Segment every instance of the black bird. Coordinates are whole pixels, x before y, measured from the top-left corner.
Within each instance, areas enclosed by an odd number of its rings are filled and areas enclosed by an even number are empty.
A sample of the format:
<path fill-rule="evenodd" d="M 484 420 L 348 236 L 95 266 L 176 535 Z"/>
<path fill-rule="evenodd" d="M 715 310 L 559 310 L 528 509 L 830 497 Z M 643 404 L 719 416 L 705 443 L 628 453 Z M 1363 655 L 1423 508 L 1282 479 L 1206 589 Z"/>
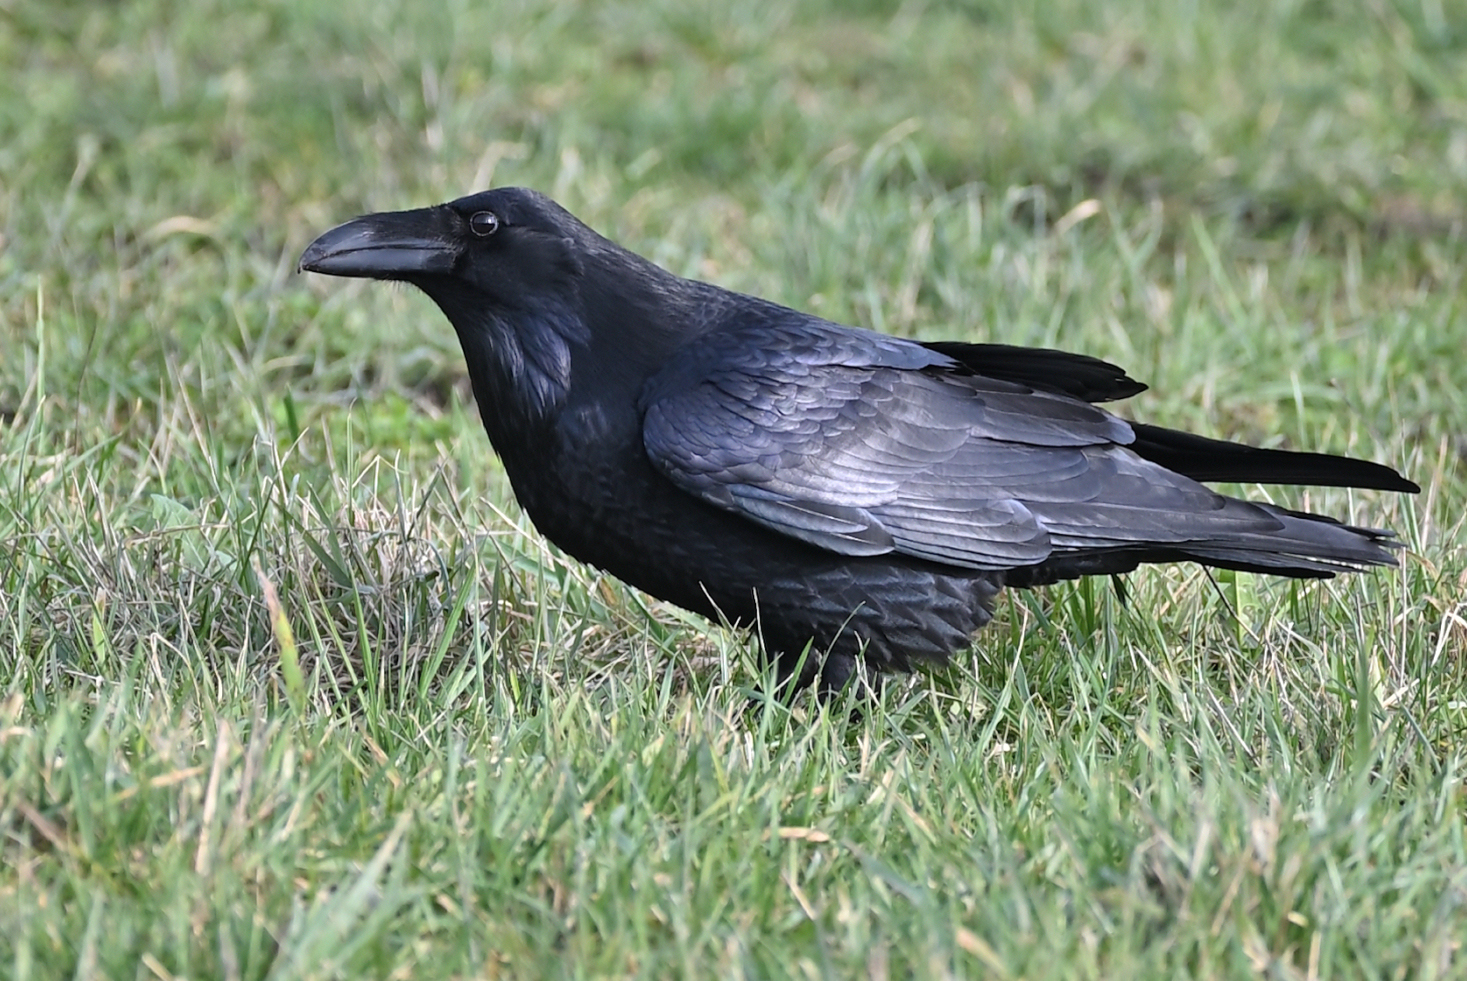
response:
<path fill-rule="evenodd" d="M 998 589 L 1134 570 L 1141 563 L 1195 561 L 1207 566 L 1308 578 L 1395 563 L 1393 533 L 1216 494 L 1201 481 L 1294 483 L 1417 492 L 1418 486 L 1385 466 L 1336 456 L 1260 449 L 1126 421 L 1094 406 L 1145 390 L 1121 369 L 1088 356 L 995 344 L 921 343 L 833 323 L 765 300 L 679 277 L 600 236 L 548 198 L 531 190 L 504 187 L 425 209 L 363 216 L 320 235 L 300 257 L 300 270 L 412 283 L 434 300 L 458 332 L 483 422 L 520 503 L 542 533 L 566 552 L 662 599 L 712 618 L 755 626 L 782 680 L 812 681 L 817 668 L 825 688 L 843 686 L 861 656 L 872 669 L 908 671 L 917 663 L 941 664 L 987 621 Z"/>

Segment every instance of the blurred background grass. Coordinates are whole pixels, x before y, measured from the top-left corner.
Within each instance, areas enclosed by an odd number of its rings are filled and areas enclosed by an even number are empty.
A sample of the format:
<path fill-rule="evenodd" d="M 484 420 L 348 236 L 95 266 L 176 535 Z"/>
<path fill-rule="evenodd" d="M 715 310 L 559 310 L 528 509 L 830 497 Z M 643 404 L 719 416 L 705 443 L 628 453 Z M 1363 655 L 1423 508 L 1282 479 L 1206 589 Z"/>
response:
<path fill-rule="evenodd" d="M 0 972 L 12 977 L 957 976 L 1460 976 L 1467 886 L 1460 742 L 1467 723 L 1462 532 L 1467 373 L 1463 278 L 1467 205 L 1467 6 L 1460 2 L 753 3 L 43 2 L 0 0 L 0 915 Z M 323 228 L 363 211 L 419 206 L 506 182 L 545 189 L 594 227 L 676 271 L 896 334 L 1052 345 L 1113 359 L 1155 387 L 1122 411 L 1216 435 L 1365 456 L 1402 467 L 1427 489 L 1416 501 L 1310 490 L 1281 499 L 1401 530 L 1412 547 L 1405 570 L 1312 587 L 1170 569 L 1133 575 L 1126 607 L 1100 582 L 1012 597 L 956 670 L 895 686 L 858 726 L 804 704 L 791 716 L 743 712 L 760 669 L 748 645 L 560 559 L 523 522 L 483 438 L 451 329 L 413 292 L 293 277 L 298 250 Z M 266 581 L 294 640 L 272 629 Z"/>

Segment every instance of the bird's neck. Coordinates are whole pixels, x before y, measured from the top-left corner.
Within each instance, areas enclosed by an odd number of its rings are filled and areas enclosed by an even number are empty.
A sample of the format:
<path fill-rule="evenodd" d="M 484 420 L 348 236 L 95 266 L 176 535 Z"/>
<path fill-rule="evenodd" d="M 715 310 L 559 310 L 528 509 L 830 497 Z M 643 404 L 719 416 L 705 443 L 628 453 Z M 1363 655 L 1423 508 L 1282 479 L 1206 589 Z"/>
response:
<path fill-rule="evenodd" d="M 636 423 L 638 397 L 646 380 L 660 368 L 675 349 L 698 333 L 698 318 L 685 308 L 692 299 L 684 282 L 639 258 L 624 254 L 639 266 L 627 269 L 615 264 L 561 291 L 542 295 L 513 307 L 491 307 L 473 293 L 429 292 L 457 329 L 480 410 L 491 439 L 502 456 L 544 440 L 563 422 L 577 426 L 599 418 L 598 427 L 618 428 Z"/>
<path fill-rule="evenodd" d="M 572 376 L 572 347 L 585 344 L 581 320 L 547 311 L 515 311 L 514 316 L 482 315 L 459 332 L 476 400 L 492 440 L 497 444 L 504 440 L 527 439 L 553 419 L 568 398 Z"/>

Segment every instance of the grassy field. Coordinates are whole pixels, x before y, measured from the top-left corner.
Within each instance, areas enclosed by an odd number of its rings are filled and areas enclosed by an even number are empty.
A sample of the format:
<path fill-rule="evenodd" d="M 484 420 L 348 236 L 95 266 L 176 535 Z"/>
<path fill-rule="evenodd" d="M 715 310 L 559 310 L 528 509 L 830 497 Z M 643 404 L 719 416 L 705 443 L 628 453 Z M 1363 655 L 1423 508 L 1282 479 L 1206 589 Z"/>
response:
<path fill-rule="evenodd" d="M 1467 4 L 1460 0 L 1231 4 L 1058 0 L 1026 15 L 984 0 L 689 4 L 272 0 L 0 1 L 0 977 L 197 979 L 562 977 L 1467 978 L 1467 465 Z M 1131 575 L 1125 604 L 1104 580 L 1003 596 L 995 622 L 951 669 L 893 685 L 854 723 L 843 706 L 749 712 L 764 676 L 747 638 L 696 621 L 559 556 L 519 514 L 480 428 L 452 329 L 416 292 L 293 275 L 295 257 L 316 232 L 365 210 L 419 206 L 505 182 L 547 190 L 594 226 L 676 271 L 901 335 L 1052 345 L 1109 358 L 1154 387 L 1121 411 L 1218 436 L 1359 455 L 1403 468 L 1423 495 L 1240 489 L 1403 533 L 1403 568 L 1313 585 L 1158 568 Z"/>

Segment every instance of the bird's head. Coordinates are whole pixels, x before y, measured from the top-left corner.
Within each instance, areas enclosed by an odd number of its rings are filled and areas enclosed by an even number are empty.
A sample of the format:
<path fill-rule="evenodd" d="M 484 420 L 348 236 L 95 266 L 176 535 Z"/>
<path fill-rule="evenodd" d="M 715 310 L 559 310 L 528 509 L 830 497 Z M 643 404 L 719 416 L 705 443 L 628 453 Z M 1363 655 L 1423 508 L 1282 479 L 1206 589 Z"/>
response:
<path fill-rule="evenodd" d="M 589 339 L 580 292 L 586 258 L 601 249 L 603 240 L 549 198 L 528 189 L 499 188 L 423 209 L 365 215 L 326 231 L 306 248 L 299 261 L 298 270 L 340 276 L 409 282 L 429 295 L 445 313 L 458 334 L 485 418 L 543 418 L 562 402 L 570 383 L 574 347 L 583 347 Z"/>
<path fill-rule="evenodd" d="M 548 419 L 567 400 L 574 376 L 596 377 L 595 393 L 635 391 L 688 329 L 688 319 L 670 309 L 691 288 L 686 282 L 602 237 L 544 195 L 522 188 L 499 188 L 423 209 L 365 215 L 325 232 L 304 250 L 298 270 L 338 276 L 400 281 L 419 287 L 443 310 L 458 334 L 487 426 Z"/>
<path fill-rule="evenodd" d="M 467 303 L 477 311 L 493 308 L 512 310 L 573 291 L 581 271 L 582 238 L 593 233 L 549 198 L 528 189 L 503 188 L 486 191 L 434 207 L 361 216 L 325 232 L 307 247 L 299 261 L 299 270 L 338 276 L 403 281 L 425 290 L 454 318 L 456 312 L 449 309 Z"/>

